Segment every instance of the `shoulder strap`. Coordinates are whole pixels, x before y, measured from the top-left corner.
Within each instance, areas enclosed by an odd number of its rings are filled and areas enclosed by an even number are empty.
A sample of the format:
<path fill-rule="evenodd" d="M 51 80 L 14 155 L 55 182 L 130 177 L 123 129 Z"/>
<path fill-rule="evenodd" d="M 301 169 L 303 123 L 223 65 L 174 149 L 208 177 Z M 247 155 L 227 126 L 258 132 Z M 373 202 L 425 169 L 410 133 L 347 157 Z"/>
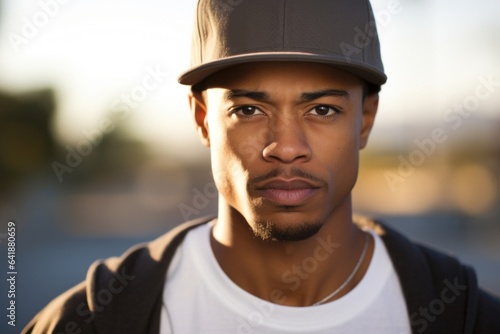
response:
<path fill-rule="evenodd" d="M 477 315 L 477 311 L 479 303 L 479 288 L 474 289 L 468 289 L 465 321 L 464 328 L 464 333 L 470 334 L 474 333 L 476 323 Z M 473 268 L 468 266 L 464 266 L 466 271 L 467 280 L 470 286 L 478 286 L 476 274 Z"/>
<path fill-rule="evenodd" d="M 472 333 L 472 328 L 475 322 L 475 314 L 477 289 L 477 283 L 473 269 L 464 266 L 455 258 L 424 246 L 413 243 L 397 232 L 383 224 L 383 234 L 381 235 L 399 278 L 408 309 L 412 333 Z"/>

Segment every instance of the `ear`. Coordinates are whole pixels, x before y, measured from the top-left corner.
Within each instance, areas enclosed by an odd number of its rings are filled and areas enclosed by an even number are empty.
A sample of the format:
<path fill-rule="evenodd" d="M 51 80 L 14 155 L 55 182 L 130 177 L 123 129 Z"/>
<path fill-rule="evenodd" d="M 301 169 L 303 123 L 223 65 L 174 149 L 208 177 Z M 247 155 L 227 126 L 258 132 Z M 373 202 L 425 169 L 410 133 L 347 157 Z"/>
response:
<path fill-rule="evenodd" d="M 370 133 L 373 126 L 376 114 L 378 109 L 379 97 L 379 93 L 373 93 L 375 94 L 370 94 L 366 96 L 363 102 L 362 119 L 361 129 L 360 136 L 360 144 L 359 148 L 362 149 L 366 146 L 368 139 Z"/>
<path fill-rule="evenodd" d="M 202 144 L 209 148 L 210 142 L 208 126 L 207 112 L 207 108 L 202 95 L 200 92 L 191 92 L 188 97 L 189 99 L 189 105 L 195 121 L 195 125 Z"/>

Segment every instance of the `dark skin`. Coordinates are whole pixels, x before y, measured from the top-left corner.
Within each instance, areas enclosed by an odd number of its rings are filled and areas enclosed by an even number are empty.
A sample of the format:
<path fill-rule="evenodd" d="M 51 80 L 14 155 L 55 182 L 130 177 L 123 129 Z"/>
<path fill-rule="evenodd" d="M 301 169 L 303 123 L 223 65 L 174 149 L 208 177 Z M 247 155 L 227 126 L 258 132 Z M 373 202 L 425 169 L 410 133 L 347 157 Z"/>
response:
<path fill-rule="evenodd" d="M 205 93 L 192 93 L 189 98 L 200 139 L 211 151 L 212 170 L 219 193 L 219 205 L 218 218 L 212 231 L 211 245 L 220 266 L 232 281 L 248 292 L 262 299 L 289 306 L 309 306 L 322 299 L 340 286 L 347 278 L 358 261 L 365 242 L 365 233 L 352 223 L 351 191 L 356 181 L 358 170 L 359 150 L 365 147 L 378 108 L 378 94 L 363 95 L 363 81 L 351 74 L 323 64 L 282 62 L 262 63 L 240 65 L 214 75 L 207 80 Z M 354 288 L 366 272 L 373 252 L 373 241 L 370 236 L 369 251 L 354 279 L 332 300 L 339 298 Z M 319 238 L 338 245 L 331 254 L 319 249 Z M 300 271 L 308 257 L 316 259 L 314 270 Z M 294 285 L 283 275 L 294 270 Z"/>

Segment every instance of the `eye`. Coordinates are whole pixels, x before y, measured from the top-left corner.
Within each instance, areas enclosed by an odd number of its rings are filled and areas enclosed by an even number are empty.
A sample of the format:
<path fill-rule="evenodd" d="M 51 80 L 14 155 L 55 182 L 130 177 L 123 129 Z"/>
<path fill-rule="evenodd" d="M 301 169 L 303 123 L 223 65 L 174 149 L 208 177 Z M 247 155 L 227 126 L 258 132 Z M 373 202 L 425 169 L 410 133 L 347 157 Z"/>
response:
<path fill-rule="evenodd" d="M 332 116 L 340 112 L 341 111 L 337 108 L 326 105 L 320 105 L 316 106 L 307 113 L 320 116 Z"/>
<path fill-rule="evenodd" d="M 239 116 L 251 116 L 260 115 L 264 114 L 261 110 L 254 106 L 248 105 L 246 106 L 242 106 L 238 107 L 233 110 L 233 113 Z"/>

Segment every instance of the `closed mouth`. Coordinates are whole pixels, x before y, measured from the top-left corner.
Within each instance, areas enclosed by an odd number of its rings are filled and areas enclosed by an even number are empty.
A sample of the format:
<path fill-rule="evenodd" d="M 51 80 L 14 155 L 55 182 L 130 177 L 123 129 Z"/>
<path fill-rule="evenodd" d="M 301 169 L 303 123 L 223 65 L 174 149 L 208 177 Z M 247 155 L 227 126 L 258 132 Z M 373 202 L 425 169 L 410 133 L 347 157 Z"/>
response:
<path fill-rule="evenodd" d="M 261 194 L 263 198 L 279 205 L 288 206 L 298 206 L 304 204 L 304 202 L 316 193 L 321 187 L 318 185 L 313 183 L 308 180 L 296 178 L 292 179 L 286 179 L 279 178 L 266 181 L 256 187 L 257 192 Z"/>

